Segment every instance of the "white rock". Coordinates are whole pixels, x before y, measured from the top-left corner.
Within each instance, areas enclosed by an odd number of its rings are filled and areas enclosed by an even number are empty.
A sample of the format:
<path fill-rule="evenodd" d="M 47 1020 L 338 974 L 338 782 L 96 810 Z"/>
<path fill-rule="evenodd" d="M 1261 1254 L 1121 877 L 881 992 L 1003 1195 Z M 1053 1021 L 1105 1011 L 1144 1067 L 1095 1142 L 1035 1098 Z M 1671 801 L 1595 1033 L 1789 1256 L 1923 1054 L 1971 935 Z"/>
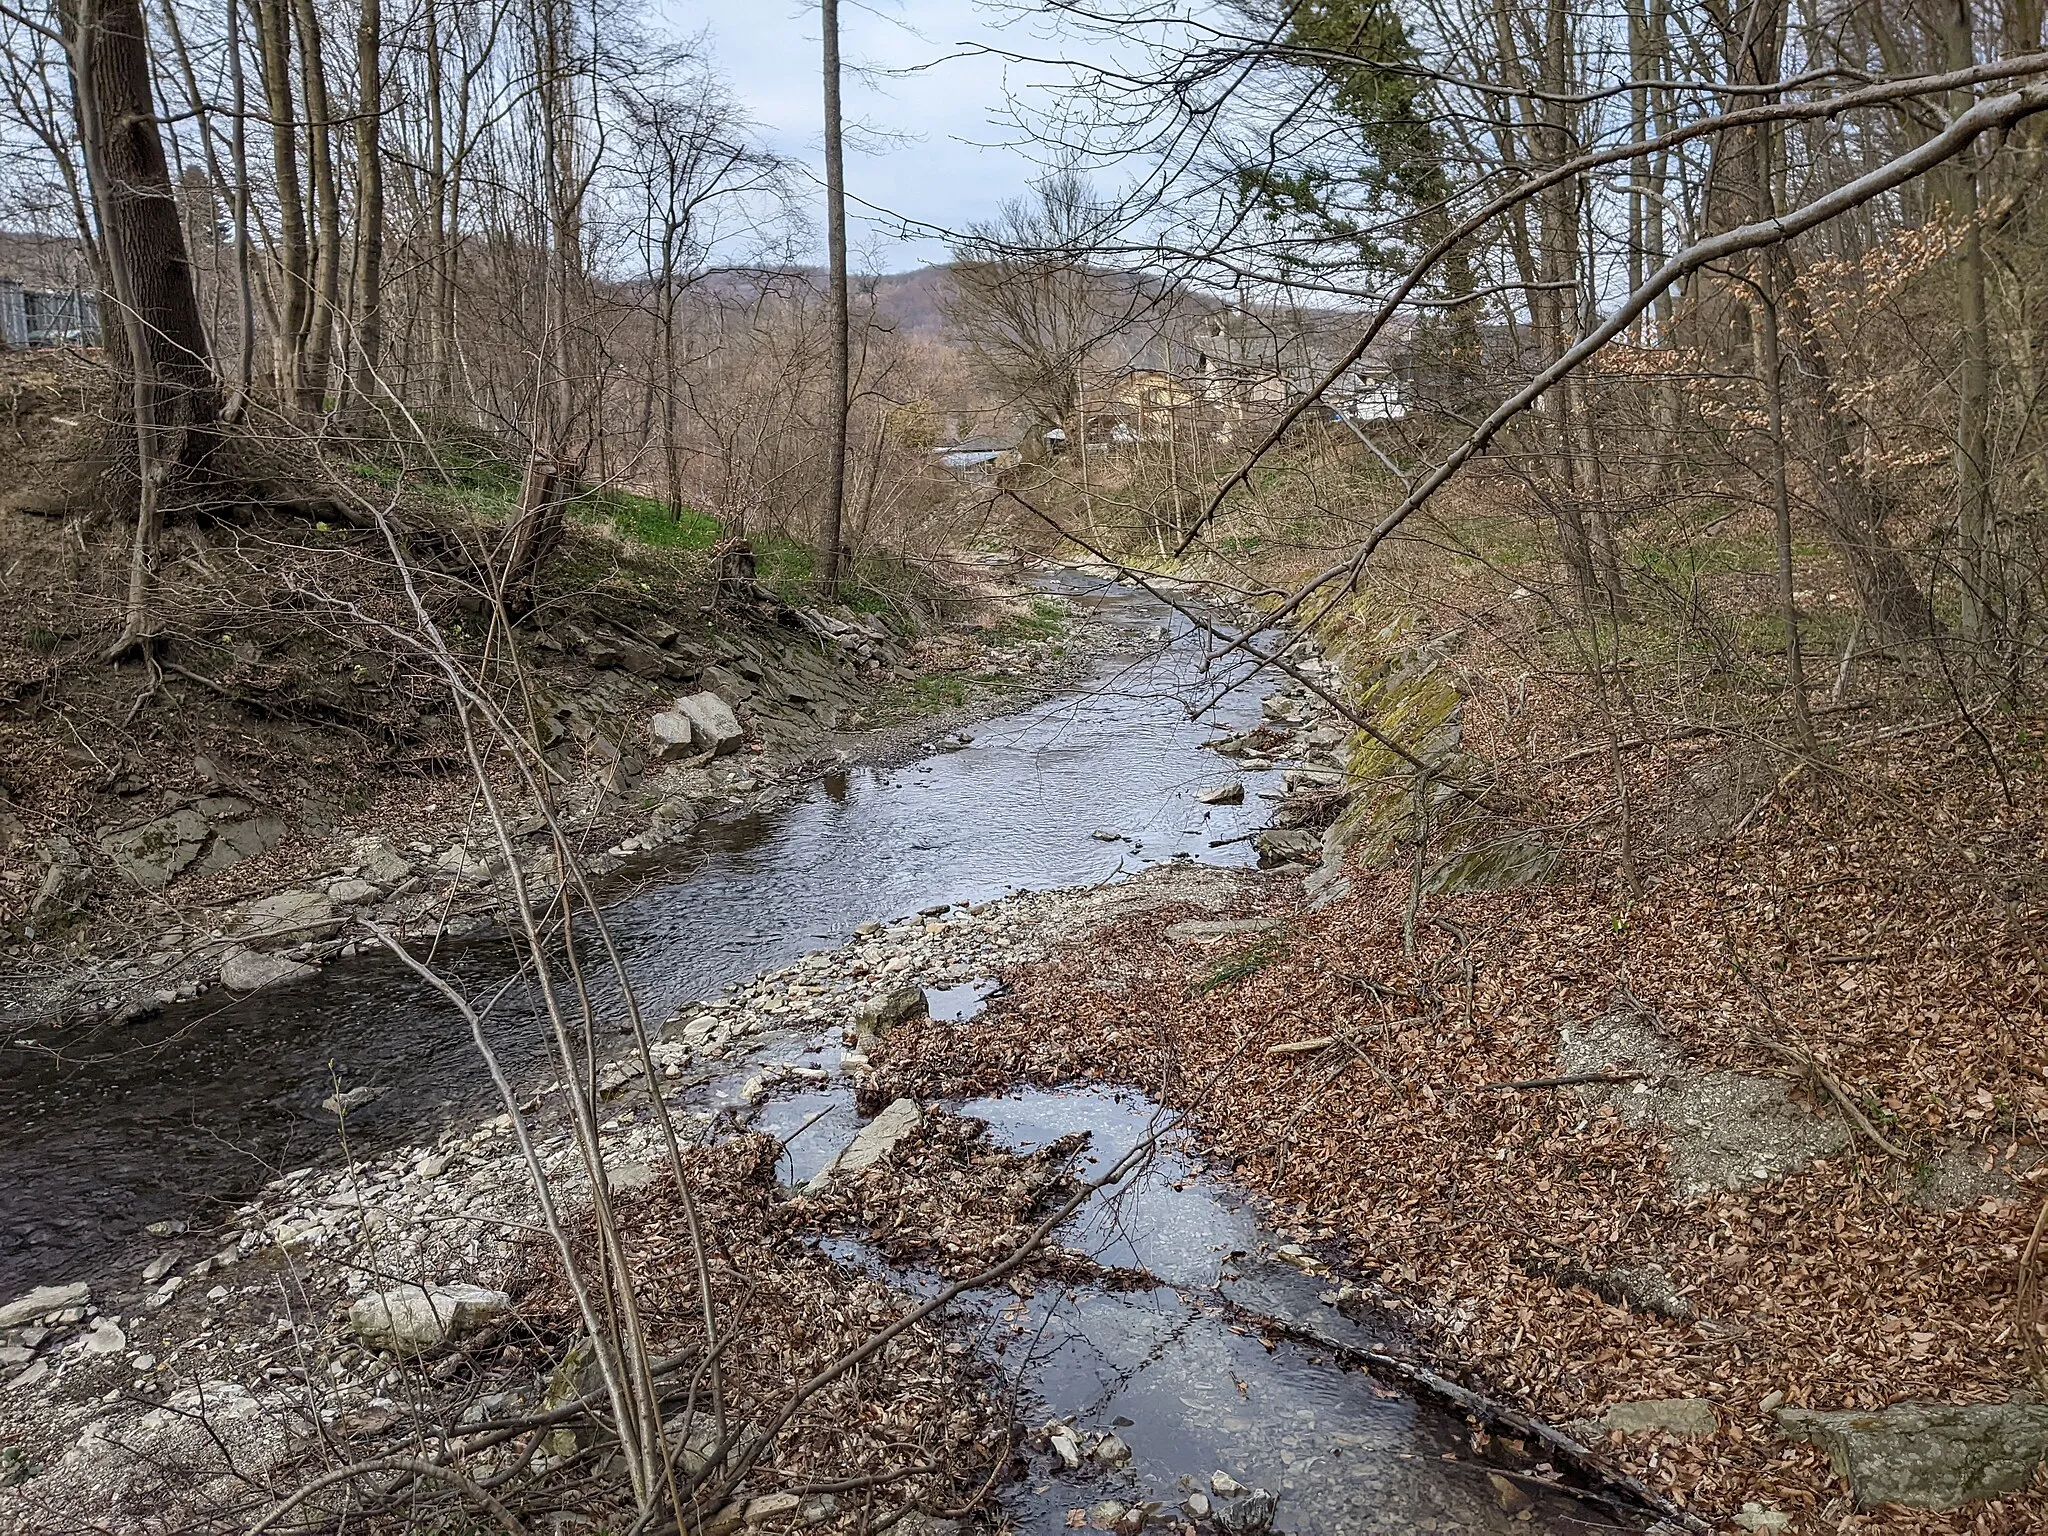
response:
<path fill-rule="evenodd" d="M 18 1327 L 52 1312 L 89 1304 L 91 1297 L 90 1285 L 84 1281 L 67 1284 L 40 1287 L 0 1307 L 0 1328 Z"/>
<path fill-rule="evenodd" d="M 127 1347 L 127 1337 L 116 1322 L 110 1318 L 102 1318 L 90 1332 L 83 1337 L 78 1346 L 81 1353 L 88 1356 L 108 1356 L 123 1353 Z"/>
<path fill-rule="evenodd" d="M 1067 1470 L 1076 1470 L 1082 1465 L 1083 1455 L 1077 1438 L 1070 1429 L 1062 1426 L 1053 1431 L 1049 1437 L 1050 1448 Z"/>
<path fill-rule="evenodd" d="M 649 731 L 655 746 L 655 755 L 659 760 L 672 761 L 692 755 L 695 730 L 691 717 L 678 709 L 657 713 L 650 722 Z M 707 742 L 701 750 L 709 751 L 712 745 Z"/>
<path fill-rule="evenodd" d="M 696 694 L 679 697 L 675 700 L 675 712 L 686 718 L 691 726 L 693 742 L 698 750 L 708 750 L 720 756 L 739 749 L 745 733 L 732 706 L 716 693 L 704 691 Z"/>
<path fill-rule="evenodd" d="M 456 1340 L 507 1312 L 511 1304 L 507 1293 L 464 1283 L 431 1286 L 407 1285 L 360 1298 L 349 1310 L 349 1324 L 360 1340 L 369 1346 L 402 1352 L 427 1350 Z"/>
<path fill-rule="evenodd" d="M 318 968 L 279 956 L 265 954 L 237 946 L 228 951 L 221 965 L 221 980 L 231 990 L 245 993 L 276 985 L 303 980 L 318 974 Z"/>

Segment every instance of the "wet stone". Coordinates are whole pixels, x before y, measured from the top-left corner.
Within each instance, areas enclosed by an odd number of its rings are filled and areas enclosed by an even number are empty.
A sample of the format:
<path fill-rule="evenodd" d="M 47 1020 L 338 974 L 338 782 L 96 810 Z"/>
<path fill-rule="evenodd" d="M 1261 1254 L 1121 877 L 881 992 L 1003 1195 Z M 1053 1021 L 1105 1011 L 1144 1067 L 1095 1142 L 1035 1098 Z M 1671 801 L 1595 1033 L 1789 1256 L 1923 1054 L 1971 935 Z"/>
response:
<path fill-rule="evenodd" d="M 41 1286 L 0 1307 L 0 1328 L 12 1328 L 31 1322 L 48 1314 L 89 1304 L 91 1297 L 90 1285 L 85 1282 Z"/>

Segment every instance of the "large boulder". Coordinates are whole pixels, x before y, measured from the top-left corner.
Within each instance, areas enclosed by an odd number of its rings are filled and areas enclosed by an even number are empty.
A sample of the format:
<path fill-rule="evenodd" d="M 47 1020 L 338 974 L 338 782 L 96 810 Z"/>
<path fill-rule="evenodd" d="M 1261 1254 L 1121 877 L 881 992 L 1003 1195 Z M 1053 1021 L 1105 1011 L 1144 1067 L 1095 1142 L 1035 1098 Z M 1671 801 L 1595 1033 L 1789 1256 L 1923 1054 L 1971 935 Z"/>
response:
<path fill-rule="evenodd" d="M 336 913 L 333 900 L 324 890 L 294 889 L 257 899 L 245 908 L 237 925 L 240 932 L 250 940 L 287 946 L 329 936 L 339 931 L 345 920 Z"/>
<path fill-rule="evenodd" d="M 1859 1509 L 1889 1502 L 1924 1509 L 1946 1509 L 2027 1487 L 2048 1450 L 2048 1403 L 2028 1402 L 1949 1404 L 1907 1402 L 1874 1412 L 1779 1409 L 1776 1417 L 1785 1436 L 1820 1447 L 1849 1484 Z"/>
<path fill-rule="evenodd" d="M 731 704 L 714 692 L 707 690 L 675 699 L 675 712 L 686 718 L 691 726 L 693 742 L 697 750 L 722 755 L 738 750 L 743 741 L 744 730 Z"/>
<path fill-rule="evenodd" d="M 696 745 L 696 730 L 690 717 L 678 709 L 656 714 L 650 722 L 649 731 L 654 747 L 654 755 L 658 760 L 671 761 L 689 757 L 700 751 L 709 752 L 713 746 L 707 742 L 700 747 Z"/>
<path fill-rule="evenodd" d="M 237 945 L 226 952 L 221 965 L 221 980 L 230 990 L 245 993 L 276 985 L 307 979 L 318 974 L 318 967 Z"/>
<path fill-rule="evenodd" d="M 349 1326 L 365 1345 L 400 1353 L 421 1353 L 456 1341 L 508 1312 L 511 1304 L 507 1293 L 465 1283 L 450 1283 L 426 1287 L 414 1283 L 363 1297 L 350 1307 Z"/>

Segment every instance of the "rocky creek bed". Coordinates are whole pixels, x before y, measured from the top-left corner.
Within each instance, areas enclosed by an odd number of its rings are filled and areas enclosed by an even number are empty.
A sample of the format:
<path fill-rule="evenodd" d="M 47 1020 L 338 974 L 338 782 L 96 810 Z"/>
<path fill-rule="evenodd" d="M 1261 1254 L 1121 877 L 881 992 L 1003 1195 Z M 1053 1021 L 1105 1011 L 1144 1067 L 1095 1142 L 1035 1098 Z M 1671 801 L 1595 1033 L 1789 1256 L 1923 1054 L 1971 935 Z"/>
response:
<path fill-rule="evenodd" d="M 765 1416 L 777 1393 L 950 1278 L 1016 1246 L 1042 1213 L 1145 1137 L 1163 1136 L 1139 1173 L 1104 1192 L 1003 1281 L 899 1336 L 854 1388 L 826 1394 L 783 1430 L 740 1498 L 694 1514 L 706 1529 L 1010 1521 L 1026 1529 L 1476 1530 L 1650 1523 L 1624 1491 L 1589 1486 L 1583 1449 L 1434 1377 L 1356 1305 L 1360 1292 L 1260 1224 L 1142 1099 L 1080 1087 L 985 1102 L 861 1103 L 876 1045 L 901 1017 L 972 1018 L 1003 975 L 1078 935 L 1169 905 L 1195 907 L 1220 934 L 1261 925 L 1238 915 L 1260 878 L 1194 860 L 1316 857 L 1341 735 L 1295 687 L 1169 731 L 1181 751 L 1219 745 L 1235 761 L 1179 757 L 1144 742 L 1168 777 L 1067 806 L 1057 826 L 996 821 L 1010 841 L 951 844 L 942 810 L 958 793 L 905 794 L 888 835 L 924 874 L 840 892 L 816 925 L 763 922 L 721 958 L 806 949 L 805 935 L 908 895 L 930 878 L 965 893 L 723 986 L 657 944 L 638 969 L 671 972 L 653 1074 L 627 1056 L 602 1069 L 603 1159 L 649 1265 L 644 1282 L 658 1347 L 690 1325 L 673 1194 L 650 1111 L 659 1090 L 685 1133 L 693 1185 L 721 1236 L 718 1294 L 749 1322 L 734 1347 L 728 1410 Z M 221 1217 L 202 1201 L 158 1218 L 124 1261 L 12 1303 L 0 1389 L 0 1521 L 22 1533 L 105 1523 L 133 1529 L 244 1527 L 323 1469 L 430 1448 L 533 1508 L 602 1513 L 619 1489 L 601 1441 L 560 1421 L 525 1427 L 574 1378 L 577 1325 L 537 1237 L 532 1189 L 505 1113 L 407 1137 L 391 1084 L 330 1069 L 327 1111 L 347 1154 L 284 1172 Z M 531 1079 L 522 1106 L 549 1172 L 573 1190 L 578 1161 L 554 1085 Z M 1018 746 L 1061 789 L 1061 747 L 1086 745 L 1087 705 L 1035 713 Z M 715 857 L 671 891 L 760 889 L 757 869 Z M 794 824 L 829 842 L 847 798 L 831 788 L 796 805 Z M 354 1498 L 394 1497 L 391 1475 L 299 1507 L 331 1520 Z M 977 777 L 968 742 L 897 771 Z M 1141 680 L 1136 692 L 1161 707 L 1188 684 L 1185 674 Z M 1094 875 L 1050 891 L 1015 891 L 1025 871 Z M 1149 805 L 1137 822 L 1101 825 L 1101 808 Z M 650 925 L 676 932 L 679 909 L 655 901 Z M 356 959 L 321 983 L 376 976 Z"/>
<path fill-rule="evenodd" d="M 1025 1529 L 1184 1524 L 1227 1531 L 1488 1530 L 1648 1524 L 1624 1503 L 1574 1497 L 1549 1446 L 1411 1397 L 1398 1380 L 1346 1367 L 1400 1342 L 1338 1309 L 1353 1293 L 1295 1245 L 1279 1240 L 1171 1138 L 1141 1174 L 1099 1197 L 1014 1279 L 968 1298 L 944 1326 L 909 1335 L 866 1389 L 880 1415 L 827 1401 L 748 1497 L 705 1523 L 856 1528 L 876 1515 L 874 1504 L 819 1491 L 915 1443 L 932 1470 L 901 1481 L 894 1498 L 941 1520 L 971 1513 L 977 1483 L 1000 1490 L 999 1509 Z M 0 1517 L 24 1533 L 108 1520 L 137 1530 L 252 1518 L 322 1466 L 417 1446 L 425 1424 L 487 1426 L 540 1410 L 574 1334 L 537 1253 L 532 1189 L 503 1115 L 343 1167 L 291 1171 L 210 1231 L 164 1224 L 156 1253 L 127 1286 L 61 1290 L 15 1304 L 15 1370 L 1 1400 L 15 1487 Z M 863 1127 L 854 1110 L 876 1035 L 925 1007 L 970 1016 L 989 978 L 1101 923 L 1168 904 L 1231 913 L 1251 877 L 1175 862 L 1110 886 L 1024 895 L 873 926 L 850 945 L 811 955 L 669 1020 L 653 1058 L 727 1241 L 735 1288 L 744 1270 L 762 1330 L 798 1344 L 748 1367 L 764 1394 L 812 1357 L 1015 1244 L 1048 1199 L 1162 1128 L 1143 1099 L 1084 1089 L 953 1105 L 891 1105 Z M 657 1207 L 667 1177 L 641 1066 L 620 1058 L 600 1078 L 608 1183 Z M 594 1501 L 592 1458 L 572 1434 L 527 1457 L 528 1492 Z M 525 1105 L 549 1172 L 574 1184 L 578 1158 L 548 1085 Z M 478 1476 L 509 1466 L 522 1441 L 462 1463 Z"/>

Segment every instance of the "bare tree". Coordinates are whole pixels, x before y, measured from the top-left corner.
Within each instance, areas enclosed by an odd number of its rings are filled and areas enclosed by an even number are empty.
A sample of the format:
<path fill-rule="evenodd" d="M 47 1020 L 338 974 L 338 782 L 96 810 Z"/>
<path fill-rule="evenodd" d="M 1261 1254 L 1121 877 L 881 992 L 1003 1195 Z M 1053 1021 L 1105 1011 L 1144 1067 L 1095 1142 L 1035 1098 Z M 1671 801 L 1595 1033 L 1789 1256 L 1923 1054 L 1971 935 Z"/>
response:
<path fill-rule="evenodd" d="M 1064 169 L 1038 182 L 1030 197 L 1005 202 L 996 220 L 974 228 L 954 247 L 946 316 L 982 380 L 1030 419 L 1033 439 L 1072 420 L 1082 396 L 1084 374 L 1095 351 L 1131 312 L 1130 304 L 1117 304 L 1112 276 L 1094 265 L 1096 251 L 1106 242 L 1108 214 L 1078 172 Z"/>
<path fill-rule="evenodd" d="M 827 482 L 817 564 L 820 588 L 827 597 L 836 596 L 840 580 L 846 495 L 847 435 L 851 388 L 851 328 L 848 287 L 838 0 L 821 0 L 829 297 L 832 324 L 831 403 L 828 421 Z"/>

